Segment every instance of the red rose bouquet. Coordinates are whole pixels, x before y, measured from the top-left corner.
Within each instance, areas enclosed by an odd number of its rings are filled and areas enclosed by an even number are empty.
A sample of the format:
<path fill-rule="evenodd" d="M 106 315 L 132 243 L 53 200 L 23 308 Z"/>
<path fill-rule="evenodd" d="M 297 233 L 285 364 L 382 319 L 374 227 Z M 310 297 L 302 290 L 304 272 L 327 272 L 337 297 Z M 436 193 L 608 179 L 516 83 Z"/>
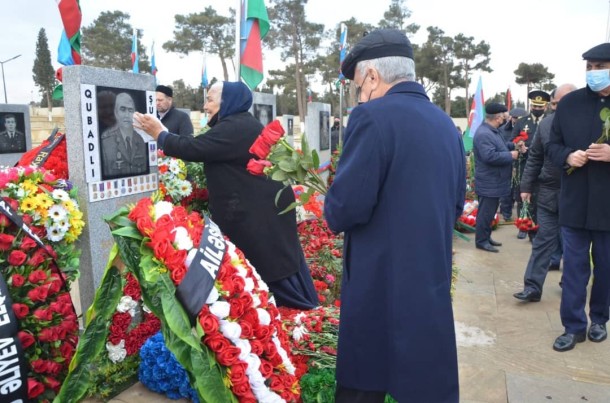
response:
<path fill-rule="evenodd" d="M 0 170 L 0 196 L 13 212 L 19 215 L 32 234 L 28 234 L 5 214 L 0 214 L 0 259 L 5 262 L 1 273 L 9 288 L 9 293 L 13 303 L 13 310 L 18 320 L 19 337 L 27 363 L 28 398 L 33 401 L 50 402 L 55 398 L 68 371 L 68 365 L 73 354 L 78 340 L 78 322 L 69 292 L 69 286 L 78 277 L 79 252 L 73 243 L 82 231 L 84 224 L 76 199 L 76 192 L 68 182 L 57 180 L 48 172 L 28 167 L 18 167 Z"/>

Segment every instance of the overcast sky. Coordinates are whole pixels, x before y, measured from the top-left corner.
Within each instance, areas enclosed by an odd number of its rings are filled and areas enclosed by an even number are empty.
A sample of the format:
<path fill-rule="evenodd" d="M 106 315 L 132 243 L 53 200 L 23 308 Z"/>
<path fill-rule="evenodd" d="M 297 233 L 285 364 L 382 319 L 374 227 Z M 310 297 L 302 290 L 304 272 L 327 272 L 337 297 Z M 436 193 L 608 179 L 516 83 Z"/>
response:
<path fill-rule="evenodd" d="M 437 26 L 451 37 L 460 33 L 474 37 L 476 43 L 483 40 L 490 44 L 492 73 L 482 75 L 484 94 L 488 96 L 511 89 L 515 98 L 524 100 L 526 89 L 514 82 L 514 71 L 520 63 L 543 63 L 555 77 L 555 83 L 571 82 L 580 87 L 585 85 L 585 66 L 581 56 L 586 50 L 607 40 L 608 17 L 610 6 L 610 0 L 510 0 L 501 2 L 485 0 L 407 0 L 406 5 L 413 13 L 408 23 L 415 23 L 421 26 L 420 32 L 411 40 L 419 44 L 426 42 L 427 26 Z M 215 7 L 219 14 L 228 15 L 229 6 L 237 7 L 238 0 L 176 0 L 172 1 L 128 0 L 80 0 L 83 16 L 83 26 L 88 26 L 104 11 L 120 10 L 129 14 L 131 25 L 143 30 L 143 44 L 149 49 L 154 39 L 159 83 L 169 84 L 180 78 L 193 87 L 199 84 L 201 76 L 202 55 L 197 53 L 184 57 L 162 51 L 161 45 L 173 37 L 174 15 L 203 11 L 206 6 Z M 4 1 L 0 19 L 3 35 L 0 41 L 0 62 L 19 54 L 22 56 L 3 65 L 8 103 L 22 104 L 40 100 L 40 95 L 32 80 L 32 72 L 38 31 L 42 26 L 46 30 L 53 61 L 56 68 L 57 47 L 62 27 L 56 0 Z M 326 29 L 333 28 L 341 21 L 354 17 L 360 21 L 377 24 L 391 0 L 309 0 L 305 9 L 310 21 L 324 24 Z M 208 77 L 222 78 L 221 62 L 213 56 L 208 56 Z M 277 68 L 280 63 L 279 57 L 270 50 L 264 50 L 265 68 Z M 479 76 L 475 73 L 470 91 L 474 91 Z M 0 102 L 4 102 L 4 93 L 0 93 Z M 465 95 L 462 90 L 454 95 Z"/>

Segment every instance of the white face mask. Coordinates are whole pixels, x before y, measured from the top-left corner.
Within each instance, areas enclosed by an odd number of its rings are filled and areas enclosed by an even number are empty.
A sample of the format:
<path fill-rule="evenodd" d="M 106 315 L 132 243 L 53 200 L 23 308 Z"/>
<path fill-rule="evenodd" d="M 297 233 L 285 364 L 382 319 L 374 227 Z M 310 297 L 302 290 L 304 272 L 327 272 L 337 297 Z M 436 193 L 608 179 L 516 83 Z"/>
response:
<path fill-rule="evenodd" d="M 602 70 L 591 70 L 586 72 L 586 80 L 587 84 L 593 91 L 598 92 L 603 90 L 610 86 L 610 69 L 606 69 Z"/>

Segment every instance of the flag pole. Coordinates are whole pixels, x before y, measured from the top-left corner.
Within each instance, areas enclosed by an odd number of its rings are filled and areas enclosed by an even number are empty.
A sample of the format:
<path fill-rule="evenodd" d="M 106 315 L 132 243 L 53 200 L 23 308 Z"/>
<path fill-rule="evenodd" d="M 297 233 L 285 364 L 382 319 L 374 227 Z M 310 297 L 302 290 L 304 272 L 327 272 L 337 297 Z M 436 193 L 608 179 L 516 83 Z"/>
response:
<path fill-rule="evenodd" d="M 235 38 L 235 48 L 236 58 L 235 71 L 236 77 L 235 81 L 240 81 L 241 73 L 241 25 L 243 8 L 243 4 L 242 0 L 237 0 L 236 17 L 236 22 L 235 27 L 236 25 Z"/>
<path fill-rule="evenodd" d="M 339 136 L 338 140 L 339 144 L 342 144 L 343 130 L 343 114 L 344 92 L 344 87 L 342 79 L 338 82 L 340 83 L 340 87 L 339 92 L 340 92 L 339 115 L 340 122 L 339 129 Z"/>

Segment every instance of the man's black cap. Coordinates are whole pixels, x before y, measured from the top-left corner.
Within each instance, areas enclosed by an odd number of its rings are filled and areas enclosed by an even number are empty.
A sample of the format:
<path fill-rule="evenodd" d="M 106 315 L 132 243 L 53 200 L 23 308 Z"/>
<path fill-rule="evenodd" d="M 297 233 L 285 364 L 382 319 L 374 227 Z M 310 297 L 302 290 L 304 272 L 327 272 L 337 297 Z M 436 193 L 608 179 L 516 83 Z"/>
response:
<path fill-rule="evenodd" d="M 491 115 L 505 112 L 509 111 L 505 105 L 498 103 L 490 103 L 485 106 L 485 110 L 486 114 Z"/>
<path fill-rule="evenodd" d="M 533 90 L 529 92 L 528 97 L 531 101 L 531 104 L 537 106 L 545 106 L 550 100 L 550 94 L 544 91 L 540 90 Z"/>
<path fill-rule="evenodd" d="M 528 115 L 528 113 L 525 109 L 518 107 L 514 108 L 508 114 L 512 117 L 518 118 L 523 117 Z"/>
<path fill-rule="evenodd" d="M 610 43 L 603 43 L 596 46 L 585 52 L 582 56 L 584 60 L 608 61 L 610 61 Z"/>
<path fill-rule="evenodd" d="M 401 32 L 395 29 L 380 29 L 370 33 L 360 40 L 351 50 L 344 60 L 341 67 L 341 71 L 344 76 L 350 80 L 354 79 L 356 64 L 361 61 L 374 59 L 391 56 L 401 56 L 413 59 L 413 48 L 408 38 Z"/>
<path fill-rule="evenodd" d="M 160 92 L 164 94 L 169 97 L 173 97 L 173 91 L 171 87 L 166 86 L 162 85 L 158 85 L 155 90 L 156 92 Z"/>

